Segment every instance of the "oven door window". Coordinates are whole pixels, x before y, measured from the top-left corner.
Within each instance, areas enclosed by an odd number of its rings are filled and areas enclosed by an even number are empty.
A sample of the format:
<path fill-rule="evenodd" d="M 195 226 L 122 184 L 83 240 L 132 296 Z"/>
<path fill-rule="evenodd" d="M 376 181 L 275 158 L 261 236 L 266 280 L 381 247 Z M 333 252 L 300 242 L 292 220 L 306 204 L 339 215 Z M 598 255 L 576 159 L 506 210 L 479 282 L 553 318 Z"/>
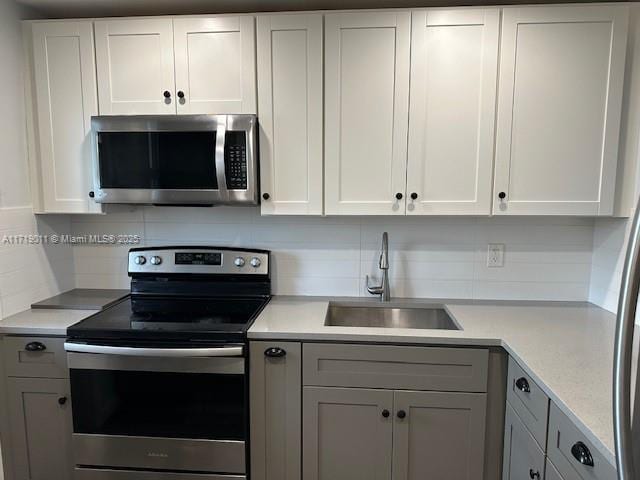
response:
<path fill-rule="evenodd" d="M 244 375 L 236 375 L 97 370 L 71 369 L 74 432 L 101 435 L 117 435 L 174 438 L 229 440 L 245 440 L 245 398 Z"/>
<path fill-rule="evenodd" d="M 211 131 L 195 132 L 98 132 L 99 175 L 101 188 L 140 189 L 209 189 L 218 190 L 215 162 L 216 131 Z"/>

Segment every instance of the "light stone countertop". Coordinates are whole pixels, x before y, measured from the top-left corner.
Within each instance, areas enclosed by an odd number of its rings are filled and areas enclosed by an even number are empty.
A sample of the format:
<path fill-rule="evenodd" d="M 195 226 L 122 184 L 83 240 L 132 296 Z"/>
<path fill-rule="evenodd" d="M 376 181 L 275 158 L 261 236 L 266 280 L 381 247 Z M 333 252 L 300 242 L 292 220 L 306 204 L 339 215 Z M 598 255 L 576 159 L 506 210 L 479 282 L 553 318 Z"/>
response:
<path fill-rule="evenodd" d="M 371 342 L 398 344 L 502 346 L 539 385 L 557 406 L 569 417 L 589 440 L 615 465 L 612 411 L 612 379 L 613 341 L 616 319 L 612 313 L 588 303 L 560 302 L 482 302 L 395 300 L 391 305 L 437 303 L 444 306 L 463 330 L 458 331 L 388 328 L 376 328 L 324 326 L 329 301 L 334 300 L 339 303 L 363 302 L 363 299 L 333 299 L 313 297 L 274 297 L 255 321 L 248 333 L 250 339 L 270 339 L 314 341 Z"/>
<path fill-rule="evenodd" d="M 95 310 L 46 309 L 39 308 L 27 310 L 0 320 L 0 334 L 31 335 L 65 336 L 68 327 L 96 313 Z"/>

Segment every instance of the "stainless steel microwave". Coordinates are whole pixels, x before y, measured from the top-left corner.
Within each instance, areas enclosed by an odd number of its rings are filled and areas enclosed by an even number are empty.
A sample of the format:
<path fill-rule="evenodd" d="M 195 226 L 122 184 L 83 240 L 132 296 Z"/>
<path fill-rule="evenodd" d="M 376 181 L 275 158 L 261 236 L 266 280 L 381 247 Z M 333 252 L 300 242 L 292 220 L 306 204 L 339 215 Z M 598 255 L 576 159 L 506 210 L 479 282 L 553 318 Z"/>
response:
<path fill-rule="evenodd" d="M 257 121 L 256 115 L 147 115 L 143 116 L 92 116 L 92 131 L 94 150 L 94 190 L 90 195 L 99 203 L 178 205 L 252 204 L 258 204 Z"/>

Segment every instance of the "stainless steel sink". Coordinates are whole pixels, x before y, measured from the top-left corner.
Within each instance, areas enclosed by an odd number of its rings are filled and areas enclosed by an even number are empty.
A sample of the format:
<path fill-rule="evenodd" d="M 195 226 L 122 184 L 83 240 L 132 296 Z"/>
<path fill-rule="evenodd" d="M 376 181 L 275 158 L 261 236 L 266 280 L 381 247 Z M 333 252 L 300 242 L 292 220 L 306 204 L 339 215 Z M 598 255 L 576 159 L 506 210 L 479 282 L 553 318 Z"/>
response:
<path fill-rule="evenodd" d="M 394 328 L 431 329 L 460 330 L 460 328 L 442 306 L 413 306 L 409 307 L 405 306 L 371 305 L 355 305 L 330 303 L 325 321 L 325 326 L 364 327 Z"/>

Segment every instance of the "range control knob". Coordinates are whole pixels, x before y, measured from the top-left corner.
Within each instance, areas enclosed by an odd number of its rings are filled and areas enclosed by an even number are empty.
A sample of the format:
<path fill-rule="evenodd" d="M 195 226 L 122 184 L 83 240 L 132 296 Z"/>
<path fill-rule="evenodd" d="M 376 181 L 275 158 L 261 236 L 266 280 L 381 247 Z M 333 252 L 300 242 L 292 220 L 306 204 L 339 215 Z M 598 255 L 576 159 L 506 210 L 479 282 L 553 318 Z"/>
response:
<path fill-rule="evenodd" d="M 146 263 L 146 259 L 144 256 L 140 255 L 134 258 L 134 263 L 137 265 L 143 265 Z"/>
<path fill-rule="evenodd" d="M 261 261 L 259 258 L 255 257 L 253 257 L 250 262 L 251 266 L 255 268 L 256 268 L 260 267 L 261 263 Z"/>
<path fill-rule="evenodd" d="M 160 265 L 162 262 L 162 258 L 159 256 L 152 256 L 150 260 L 151 264 L 154 265 Z"/>
<path fill-rule="evenodd" d="M 236 257 L 234 260 L 234 262 L 235 266 L 239 267 L 243 267 L 245 264 L 245 259 L 242 257 Z"/>

